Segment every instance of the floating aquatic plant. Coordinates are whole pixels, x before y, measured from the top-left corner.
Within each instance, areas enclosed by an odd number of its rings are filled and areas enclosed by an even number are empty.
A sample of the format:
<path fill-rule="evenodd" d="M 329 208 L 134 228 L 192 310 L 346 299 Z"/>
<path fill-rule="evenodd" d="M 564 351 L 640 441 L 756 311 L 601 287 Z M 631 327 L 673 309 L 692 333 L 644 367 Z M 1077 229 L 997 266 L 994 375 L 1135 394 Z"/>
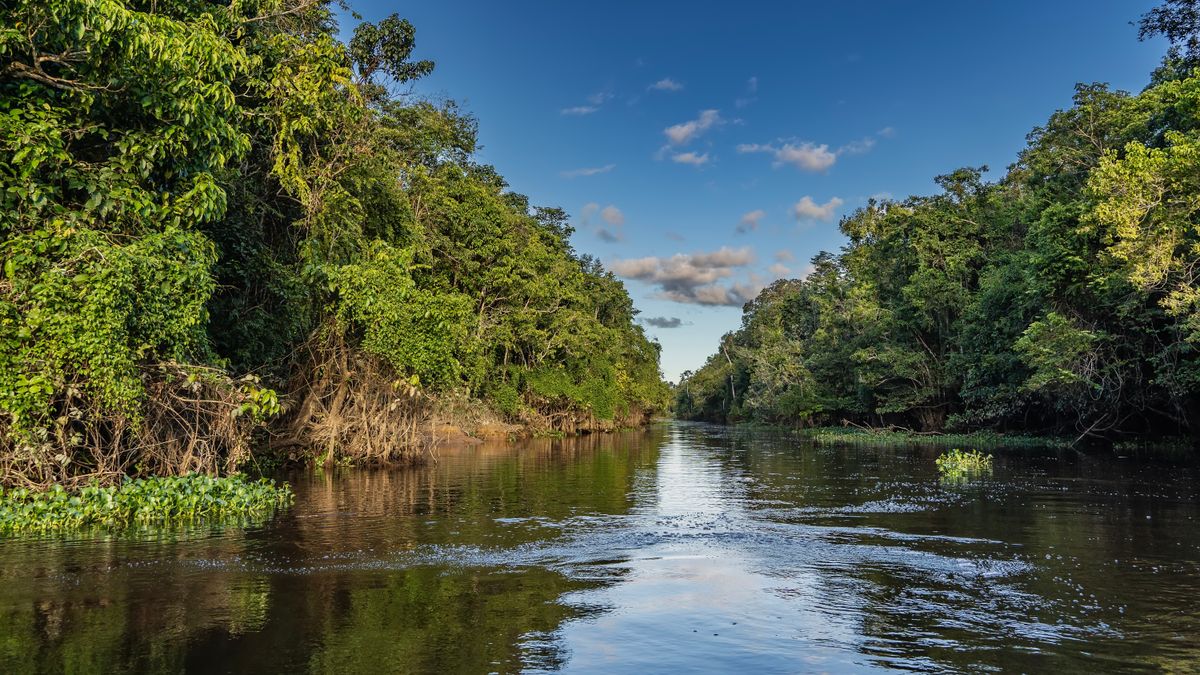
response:
<path fill-rule="evenodd" d="M 984 454 L 977 450 L 964 451 L 960 449 L 954 449 L 944 453 L 935 460 L 939 472 L 944 478 L 959 479 L 974 477 L 991 474 L 993 458 L 990 454 Z"/>
<path fill-rule="evenodd" d="M 214 477 L 198 474 L 189 474 L 184 476 L 131 479 L 117 486 L 88 485 L 77 490 L 67 490 L 58 484 L 45 491 L 34 491 L 23 488 L 0 490 L 0 534 L 39 533 L 88 528 L 117 529 L 146 525 L 161 526 L 244 519 L 248 517 L 269 515 L 274 509 L 291 503 L 293 494 L 289 486 L 267 479 L 252 480 L 240 475 Z"/>

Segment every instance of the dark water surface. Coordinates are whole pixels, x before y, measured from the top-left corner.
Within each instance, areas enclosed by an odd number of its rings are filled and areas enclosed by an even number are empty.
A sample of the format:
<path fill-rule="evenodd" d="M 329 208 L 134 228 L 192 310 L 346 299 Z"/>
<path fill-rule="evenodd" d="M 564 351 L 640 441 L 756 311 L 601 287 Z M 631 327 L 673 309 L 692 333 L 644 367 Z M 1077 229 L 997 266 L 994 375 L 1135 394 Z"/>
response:
<path fill-rule="evenodd" d="M 293 476 L 297 504 L 264 526 L 201 530 L 171 535 L 0 540 L 0 672 L 473 672 L 562 669 L 585 672 L 854 672 L 893 668 L 924 671 L 1200 671 L 1200 479 L 1194 463 L 1133 458 L 1008 454 L 998 456 L 991 480 L 961 485 L 939 483 L 932 448 L 815 447 L 788 434 L 673 423 L 642 432 L 443 452 L 438 463 L 414 470 L 333 472 Z"/>

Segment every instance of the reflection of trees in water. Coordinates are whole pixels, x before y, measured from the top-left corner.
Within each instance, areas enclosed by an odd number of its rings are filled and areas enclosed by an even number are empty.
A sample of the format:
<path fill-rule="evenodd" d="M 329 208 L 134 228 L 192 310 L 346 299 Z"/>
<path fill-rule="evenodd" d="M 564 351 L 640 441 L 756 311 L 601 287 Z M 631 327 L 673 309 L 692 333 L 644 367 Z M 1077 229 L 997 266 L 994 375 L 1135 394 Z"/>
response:
<path fill-rule="evenodd" d="M 185 655 L 179 638 L 219 627 L 233 636 L 261 628 L 269 601 L 269 588 L 262 579 L 227 573 L 195 574 L 204 561 L 237 559 L 247 550 L 237 533 L 226 532 L 224 536 L 197 540 L 198 532 L 184 537 L 181 543 L 162 544 L 107 537 L 85 542 L 6 543 L 0 550 L 0 575 L 6 580 L 0 587 L 0 668 L 5 672 L 101 672 L 181 670 Z M 154 550 L 154 560 L 139 560 L 145 550 Z"/>
<path fill-rule="evenodd" d="M 805 578 L 797 603 L 825 607 L 830 617 L 857 617 L 858 650 L 880 664 L 916 668 L 1043 670 L 1050 664 L 1071 670 L 1093 667 L 1097 661 L 1157 668 L 1200 659 L 1200 647 L 1193 641 L 1172 641 L 1162 636 L 1200 634 L 1200 618 L 1194 611 L 1194 594 L 1180 590 L 1200 587 L 1200 568 L 1179 562 L 1182 551 L 1200 551 L 1200 505 L 1195 498 L 1195 468 L 1164 466 L 1160 457 L 1147 465 L 1072 454 L 999 453 L 994 479 L 955 486 L 938 485 L 934 464 L 937 448 L 861 446 L 814 446 L 783 434 L 722 432 L 723 441 L 702 429 L 732 475 L 753 475 L 745 484 L 747 502 L 765 505 L 758 517 L 809 528 L 816 539 L 832 544 L 829 559 L 814 551 L 785 573 L 792 587 Z"/>
<path fill-rule="evenodd" d="M 993 482 L 951 488 L 937 483 L 933 449 L 811 446 L 784 435 L 675 424 L 648 433 L 530 441 L 523 445 L 444 450 L 436 464 L 405 471 L 353 471 L 300 476 L 297 506 L 265 528 L 167 540 L 6 541 L 0 548 L 0 672 L 202 671 L 230 665 L 241 671 L 502 671 L 563 665 L 563 622 L 608 604 L 562 601 L 605 582 L 588 575 L 565 576 L 546 566 L 502 567 L 496 563 L 547 543 L 555 551 L 562 536 L 591 536 L 576 516 L 630 513 L 672 499 L 684 529 L 696 510 L 745 530 L 724 534 L 754 573 L 773 577 L 767 587 L 786 626 L 849 651 L 857 662 L 933 669 L 1080 670 L 1104 663 L 1182 669 L 1199 658 L 1195 641 L 1171 637 L 1200 634 L 1200 619 L 1193 607 L 1200 578 L 1195 467 L 1147 466 L 1110 460 L 997 455 Z M 692 484 L 657 485 L 664 462 Z M 737 576 L 729 557 L 721 571 Z"/>
<path fill-rule="evenodd" d="M 557 536 L 557 531 L 525 518 L 563 519 L 585 513 L 626 514 L 635 474 L 653 467 L 663 431 L 527 441 L 516 446 L 492 445 L 442 452 L 436 463 L 408 470 L 335 472 L 297 476 L 297 504 L 268 528 L 172 542 L 138 542 L 112 538 L 74 542 L 6 543 L 0 556 L 0 668 L 7 672 L 91 672 L 203 670 L 232 665 L 246 672 L 292 670 L 356 672 L 405 671 L 512 671 L 531 660 L 541 667 L 556 667 L 564 658 L 552 637 L 563 621 L 581 612 L 558 603 L 561 595 L 587 586 L 548 569 L 405 563 L 405 551 L 451 545 L 501 551 Z"/>

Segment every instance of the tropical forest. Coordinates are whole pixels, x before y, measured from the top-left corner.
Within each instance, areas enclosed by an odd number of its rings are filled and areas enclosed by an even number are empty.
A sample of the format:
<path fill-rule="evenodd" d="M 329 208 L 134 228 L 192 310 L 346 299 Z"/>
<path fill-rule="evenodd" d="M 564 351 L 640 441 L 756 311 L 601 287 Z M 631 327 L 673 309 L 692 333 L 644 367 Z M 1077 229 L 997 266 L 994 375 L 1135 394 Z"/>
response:
<path fill-rule="evenodd" d="M 828 4 L 395 2 L 383 0 L 7 0 L 0 4 L 0 583 L 0 672 L 310 672 L 314 673 L 1200 671 L 1200 349 L 1200 1 Z"/>

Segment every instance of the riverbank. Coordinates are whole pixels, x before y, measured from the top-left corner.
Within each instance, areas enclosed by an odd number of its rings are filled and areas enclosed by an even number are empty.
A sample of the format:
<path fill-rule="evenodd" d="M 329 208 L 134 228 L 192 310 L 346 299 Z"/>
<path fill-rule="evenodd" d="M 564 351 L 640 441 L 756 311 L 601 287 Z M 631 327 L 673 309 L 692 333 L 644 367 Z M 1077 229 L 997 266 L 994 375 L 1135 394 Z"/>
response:
<path fill-rule="evenodd" d="M 781 425 L 770 425 L 757 422 L 744 422 L 735 426 L 750 428 L 764 428 L 781 430 L 820 444 L 844 444 L 890 446 L 905 446 L 918 445 L 938 447 L 989 450 L 1020 449 L 1063 450 L 1067 449 L 1102 448 L 1120 452 L 1142 451 L 1165 452 L 1183 452 L 1196 450 L 1193 440 L 1183 437 L 1145 437 L 1099 445 L 1094 441 L 1085 444 L 1072 437 L 1057 435 L 1041 435 L 984 431 L 956 433 L 927 433 L 895 429 L 877 429 L 854 427 L 821 427 L 799 428 Z"/>
<path fill-rule="evenodd" d="M 292 502 L 291 486 L 267 478 L 252 479 L 241 473 L 220 477 L 193 473 L 180 476 L 127 477 L 117 484 L 89 483 L 70 487 L 57 482 L 42 489 L 0 487 L 0 536 L 96 529 L 119 530 L 134 527 L 169 528 L 192 524 L 257 521 Z M 299 466 L 393 467 L 420 464 L 435 458 L 440 449 L 479 445 L 488 442 L 512 443 L 524 439 L 605 434 L 636 427 L 633 418 L 577 421 L 567 431 L 547 425 L 506 423 L 491 415 L 480 417 L 459 417 L 453 420 L 429 418 L 424 421 L 425 431 L 413 435 L 414 441 L 398 460 L 387 461 L 377 457 L 351 457 L 346 455 L 279 452 L 267 445 L 252 453 L 248 465 L 259 473 L 266 467 Z"/>
<path fill-rule="evenodd" d="M 1025 434 L 1006 434 L 988 431 L 961 433 L 922 433 L 904 430 L 884 429 L 868 429 L 849 427 L 815 427 L 803 429 L 792 429 L 793 433 L 823 444 L 913 445 L 917 444 L 941 447 L 965 447 L 983 449 L 1016 448 L 1025 449 L 1066 449 L 1072 447 L 1073 439 L 1061 436 L 1041 436 Z"/>

